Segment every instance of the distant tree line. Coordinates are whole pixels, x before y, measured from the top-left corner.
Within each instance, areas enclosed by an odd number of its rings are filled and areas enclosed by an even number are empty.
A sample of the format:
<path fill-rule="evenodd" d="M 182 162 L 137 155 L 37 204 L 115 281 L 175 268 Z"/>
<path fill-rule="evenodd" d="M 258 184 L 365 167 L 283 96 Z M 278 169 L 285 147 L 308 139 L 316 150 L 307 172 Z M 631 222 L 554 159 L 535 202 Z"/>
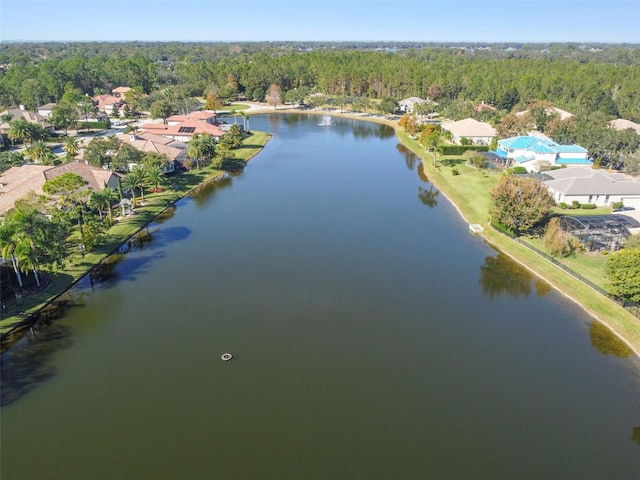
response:
<path fill-rule="evenodd" d="M 485 101 L 508 113 L 516 104 L 526 104 L 535 100 L 551 102 L 574 113 L 598 111 L 611 118 L 620 117 L 640 122 L 640 47 L 627 45 L 585 48 L 575 44 L 541 45 L 492 46 L 470 45 L 433 47 L 408 44 L 389 44 L 385 48 L 364 44 L 337 44 L 338 48 L 330 48 L 325 44 L 227 44 L 133 43 L 88 43 L 2 44 L 0 51 L 0 104 L 7 106 L 22 104 L 31 108 L 61 99 L 67 89 L 75 88 L 91 96 L 110 91 L 121 84 L 137 88 L 146 95 L 171 88 L 171 98 L 205 97 L 213 91 L 224 97 L 242 95 L 250 99 L 263 100 L 272 85 L 278 85 L 285 100 L 289 92 L 305 89 L 327 95 L 376 99 L 418 96 L 443 103 L 466 101 L 476 102 Z M 157 96 L 149 99 L 151 103 L 164 97 Z"/>

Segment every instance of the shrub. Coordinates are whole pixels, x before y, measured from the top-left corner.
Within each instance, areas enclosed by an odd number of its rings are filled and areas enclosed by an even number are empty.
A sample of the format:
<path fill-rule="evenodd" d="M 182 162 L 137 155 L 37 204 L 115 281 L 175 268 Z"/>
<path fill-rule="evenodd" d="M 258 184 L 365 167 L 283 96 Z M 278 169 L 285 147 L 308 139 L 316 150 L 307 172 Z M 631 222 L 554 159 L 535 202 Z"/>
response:
<path fill-rule="evenodd" d="M 457 168 L 453 168 L 452 170 L 452 174 L 455 176 L 460 175 L 460 173 L 458 169 Z"/>
<path fill-rule="evenodd" d="M 545 186 L 533 179 L 510 175 L 501 176 L 497 184 L 491 192 L 492 205 L 491 216 L 513 230 L 521 232 L 527 232 L 544 219 L 550 212 L 551 207 L 555 205 L 553 198 Z"/>
<path fill-rule="evenodd" d="M 596 209 L 597 207 L 597 205 L 595 204 L 581 204 L 580 207 L 582 209 Z"/>
<path fill-rule="evenodd" d="M 571 254 L 579 247 L 580 242 L 568 232 L 566 232 L 561 228 L 560 221 L 556 216 L 549 221 L 545 230 L 543 241 L 545 246 L 551 255 Z"/>
<path fill-rule="evenodd" d="M 510 229 L 501 223 L 492 218 L 491 221 L 491 225 L 498 231 L 503 233 L 512 238 L 516 238 L 516 234 L 514 230 Z"/>
<path fill-rule="evenodd" d="M 564 202 L 560 202 L 559 204 L 559 208 L 566 209 L 568 208 L 568 205 Z"/>
<path fill-rule="evenodd" d="M 524 174 L 528 173 L 527 169 L 525 167 L 519 166 L 517 166 L 510 169 L 513 174 Z"/>
<path fill-rule="evenodd" d="M 612 204 L 612 208 L 615 209 L 619 209 L 623 207 L 623 202 L 621 201 L 617 202 L 615 202 Z"/>
<path fill-rule="evenodd" d="M 573 200 L 571 206 L 572 209 L 576 209 L 580 208 L 580 205 L 579 201 L 575 200 Z"/>
<path fill-rule="evenodd" d="M 476 153 L 470 158 L 470 161 L 471 165 L 477 168 L 481 168 L 483 167 L 485 163 L 485 159 L 483 155 Z"/>
<path fill-rule="evenodd" d="M 478 145 L 443 145 L 439 147 L 439 149 L 442 155 L 463 155 L 465 152 L 470 150 L 475 151 L 488 151 L 488 146 Z"/>

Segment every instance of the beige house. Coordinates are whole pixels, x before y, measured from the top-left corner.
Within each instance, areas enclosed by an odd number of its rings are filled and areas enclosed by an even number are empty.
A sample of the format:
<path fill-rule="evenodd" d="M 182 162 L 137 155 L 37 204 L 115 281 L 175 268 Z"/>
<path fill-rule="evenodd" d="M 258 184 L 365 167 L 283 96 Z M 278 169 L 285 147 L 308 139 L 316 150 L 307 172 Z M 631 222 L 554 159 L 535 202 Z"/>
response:
<path fill-rule="evenodd" d="M 53 125 L 50 124 L 44 116 L 34 112 L 29 111 L 22 105 L 18 108 L 13 108 L 0 112 L 0 118 L 4 118 L 4 116 L 10 116 L 10 120 L 0 120 L 0 133 L 4 134 L 8 134 L 10 127 L 10 122 L 19 119 L 23 119 L 30 123 L 33 123 L 39 125 L 49 133 L 53 134 L 55 130 Z"/>
<path fill-rule="evenodd" d="M 452 122 L 446 122 L 441 124 L 442 129 L 449 131 L 451 133 L 453 142 L 459 144 L 464 137 L 476 145 L 487 145 L 491 143 L 492 139 L 496 137 L 496 130 L 488 123 L 478 121 L 472 118 L 468 118 L 463 120 Z"/>
<path fill-rule="evenodd" d="M 175 115 L 167 119 L 167 123 L 147 123 L 142 125 L 142 129 L 146 132 L 166 137 L 178 142 L 188 142 L 194 135 L 206 133 L 217 139 L 226 133 L 222 128 L 222 123 L 217 121 L 216 113 L 208 111 L 198 111 L 183 115 Z"/>
<path fill-rule="evenodd" d="M 101 168 L 93 167 L 83 162 L 73 161 L 56 166 L 26 165 L 11 168 L 0 174 L 0 217 L 15 206 L 15 202 L 23 198 L 32 191 L 39 195 L 44 195 L 42 188 L 45 182 L 56 178 L 65 173 L 74 173 L 80 176 L 88 182 L 87 188 L 96 191 L 109 187 L 118 190 L 118 174 Z"/>
<path fill-rule="evenodd" d="M 612 127 L 618 130 L 632 129 L 636 131 L 639 136 L 640 134 L 640 124 L 633 122 L 629 120 L 621 119 L 616 119 L 609 122 Z"/>
<path fill-rule="evenodd" d="M 117 134 L 116 138 L 123 143 L 129 144 L 141 152 L 152 152 L 160 154 L 167 158 L 167 163 L 164 168 L 164 173 L 170 173 L 175 171 L 175 162 L 186 160 L 186 146 L 182 144 L 177 143 L 171 139 L 163 136 L 147 132 L 126 134 L 125 133 Z M 132 168 L 131 164 L 129 167 Z"/>
<path fill-rule="evenodd" d="M 481 113 L 485 111 L 497 111 L 497 108 L 493 106 L 482 101 L 481 103 L 474 107 L 474 111 Z"/>
<path fill-rule="evenodd" d="M 121 86 L 112 90 L 112 95 L 116 97 L 120 97 L 124 98 L 125 94 L 132 89 L 130 88 L 132 87 Z"/>
<path fill-rule="evenodd" d="M 549 107 L 544 110 L 548 115 L 552 115 L 556 116 L 561 120 L 565 120 L 574 116 L 574 114 L 563 110 L 556 107 Z M 522 116 L 528 113 L 529 109 L 524 111 L 518 112 L 517 111 L 516 116 Z"/>
<path fill-rule="evenodd" d="M 114 105 L 118 108 L 119 116 L 123 116 L 123 108 L 126 103 L 123 98 L 107 94 L 103 94 L 91 98 L 96 105 L 99 111 L 109 116 L 113 114 Z"/>

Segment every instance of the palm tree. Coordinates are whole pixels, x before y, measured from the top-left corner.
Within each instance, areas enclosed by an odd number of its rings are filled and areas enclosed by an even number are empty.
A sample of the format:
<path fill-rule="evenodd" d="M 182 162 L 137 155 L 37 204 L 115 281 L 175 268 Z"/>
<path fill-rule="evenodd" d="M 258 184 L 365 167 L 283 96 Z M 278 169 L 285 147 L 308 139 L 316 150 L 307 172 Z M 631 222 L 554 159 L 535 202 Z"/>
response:
<path fill-rule="evenodd" d="M 39 265 L 37 260 L 38 254 L 38 248 L 36 244 L 36 237 L 42 236 L 42 230 L 47 228 L 43 221 L 43 216 L 36 210 L 32 208 L 22 208 L 17 205 L 8 214 L 9 221 L 14 225 L 15 230 L 11 238 L 15 241 L 15 246 L 14 253 L 17 258 L 17 262 L 21 270 L 26 273 L 30 270 L 34 272 L 37 284 L 40 285 L 38 274 Z"/>
<path fill-rule="evenodd" d="M 25 143 L 25 144 L 32 139 L 32 132 L 31 128 L 30 123 L 23 119 L 17 119 L 10 122 L 10 126 L 8 136 L 12 141 L 12 145 L 16 139 Z"/>
<path fill-rule="evenodd" d="M 206 133 L 199 135 L 194 135 L 192 139 L 189 142 L 187 152 L 188 158 L 195 160 L 198 166 L 201 159 L 211 159 L 215 154 L 216 146 L 216 142 L 212 136 Z"/>
<path fill-rule="evenodd" d="M 33 161 L 37 163 L 46 164 L 50 161 L 54 159 L 55 157 L 52 151 L 42 140 L 38 140 L 38 141 L 32 144 L 27 150 L 27 152 Z"/>
<path fill-rule="evenodd" d="M 243 110 L 239 113 L 242 115 L 244 122 L 244 128 L 245 132 L 248 132 L 249 124 L 249 116 L 247 112 Z"/>
<path fill-rule="evenodd" d="M 23 288 L 23 283 L 15 254 L 16 242 L 14 236 L 16 232 L 15 225 L 11 223 L 9 219 L 4 218 L 0 226 L 0 256 L 4 258 L 10 258 L 12 263 L 13 268 L 20 288 Z"/>
<path fill-rule="evenodd" d="M 88 121 L 89 114 L 93 114 L 97 110 L 93 101 L 90 97 L 84 96 L 79 101 L 78 105 L 83 115 L 85 121 L 85 125 L 88 131 L 89 130 Z"/>
<path fill-rule="evenodd" d="M 234 124 L 237 124 L 237 119 L 238 113 L 237 109 L 233 108 L 231 111 L 231 113 L 234 119 Z"/>
<path fill-rule="evenodd" d="M 36 251 L 31 246 L 28 238 L 24 236 L 16 245 L 14 252 L 18 259 L 18 263 L 22 272 L 27 273 L 33 270 L 37 286 L 40 287 L 40 281 L 38 272 L 39 268 Z"/>
<path fill-rule="evenodd" d="M 66 153 L 68 158 L 71 159 L 80 153 L 80 143 L 77 137 L 73 136 L 66 136 L 63 140 L 63 144 L 62 148 Z"/>
<path fill-rule="evenodd" d="M 150 166 L 145 169 L 145 179 L 147 183 L 153 186 L 154 190 L 158 191 L 160 184 L 164 181 L 164 176 L 162 168 L 155 166 Z"/>
<path fill-rule="evenodd" d="M 128 189 L 132 191 L 132 199 L 135 204 L 135 189 L 138 188 L 141 194 L 141 202 L 144 202 L 144 194 L 145 174 L 142 168 L 137 167 L 126 176 L 123 181 L 123 186 Z"/>
<path fill-rule="evenodd" d="M 108 211 L 108 218 L 112 220 L 112 205 L 117 198 L 116 192 L 111 188 L 106 187 L 104 190 L 98 191 L 93 191 L 90 195 L 87 205 L 91 208 L 98 210 L 99 215 L 102 220 L 103 218 L 102 213 L 103 209 Z"/>

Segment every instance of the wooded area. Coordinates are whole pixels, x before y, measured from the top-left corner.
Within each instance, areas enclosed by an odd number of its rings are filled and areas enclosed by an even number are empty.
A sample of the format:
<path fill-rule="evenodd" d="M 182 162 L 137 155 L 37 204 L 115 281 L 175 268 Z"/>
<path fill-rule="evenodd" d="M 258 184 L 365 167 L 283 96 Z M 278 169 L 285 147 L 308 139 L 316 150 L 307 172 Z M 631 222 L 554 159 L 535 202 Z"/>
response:
<path fill-rule="evenodd" d="M 30 108 L 60 99 L 69 87 L 76 88 L 91 96 L 107 92 L 120 85 L 136 87 L 151 96 L 142 101 L 143 108 L 162 98 L 202 97 L 214 89 L 223 97 L 239 94 L 249 99 L 262 100 L 272 84 L 278 85 L 286 101 L 288 92 L 300 89 L 331 95 L 376 99 L 418 96 L 440 102 L 445 107 L 455 102 L 488 102 L 506 113 L 519 104 L 527 104 L 535 100 L 549 101 L 578 115 L 599 111 L 608 117 L 640 121 L 640 45 L 581 45 L 575 44 L 493 45 L 477 44 L 449 45 L 338 43 L 167 43 L 96 43 L 7 43 L 0 45 L 0 104 L 6 107 L 22 104 Z"/>

